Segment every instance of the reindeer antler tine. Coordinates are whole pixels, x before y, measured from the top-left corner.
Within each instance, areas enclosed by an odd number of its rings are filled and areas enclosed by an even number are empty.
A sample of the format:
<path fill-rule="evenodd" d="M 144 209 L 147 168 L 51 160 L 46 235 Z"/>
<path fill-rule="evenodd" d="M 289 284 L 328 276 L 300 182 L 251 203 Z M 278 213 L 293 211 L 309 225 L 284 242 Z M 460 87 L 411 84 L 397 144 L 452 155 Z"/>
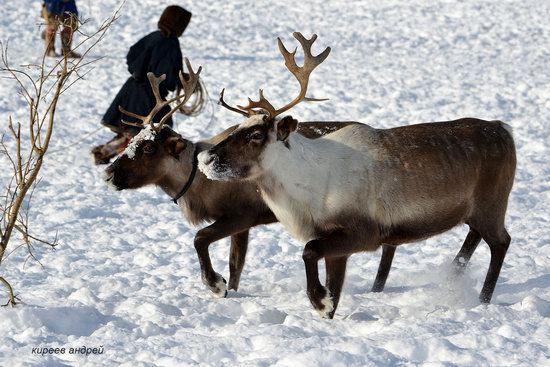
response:
<path fill-rule="evenodd" d="M 227 104 L 224 100 L 224 95 L 225 89 L 224 87 L 220 93 L 220 97 L 218 101 L 218 105 L 220 105 L 229 110 L 240 114 L 246 117 L 250 117 L 250 113 L 237 108 L 231 106 Z"/>
<path fill-rule="evenodd" d="M 142 121 L 148 117 L 146 116 L 144 116 L 130 112 L 126 110 L 121 106 L 119 105 L 118 107 L 119 111 L 125 115 L 136 118 L 137 119 L 142 120 Z"/>
<path fill-rule="evenodd" d="M 185 56 L 184 61 L 185 63 L 190 75 L 194 75 L 194 76 L 198 77 L 202 70 L 202 66 L 199 66 L 197 73 L 194 73 L 192 66 L 188 58 L 186 57 Z"/>
<path fill-rule="evenodd" d="M 278 45 L 280 51 L 283 55 L 284 56 L 286 54 L 290 54 L 292 53 L 288 51 L 284 45 L 284 44 L 280 38 L 281 37 L 277 37 Z"/>
<path fill-rule="evenodd" d="M 303 100 L 309 102 L 319 102 L 331 100 L 328 98 L 318 98 L 308 97 L 304 97 Z"/>
<path fill-rule="evenodd" d="M 312 35 L 311 39 L 307 39 L 299 32 L 294 32 L 293 35 L 296 40 L 301 44 L 304 55 L 304 62 L 302 67 L 298 66 L 295 59 L 295 50 L 293 53 L 289 53 L 280 39 L 278 38 L 279 49 L 285 60 L 285 64 L 288 70 L 293 74 L 300 84 L 300 93 L 293 101 L 281 108 L 276 110 L 276 116 L 286 111 L 302 101 L 320 101 L 320 99 L 311 98 L 306 96 L 307 89 L 310 75 L 314 69 L 326 59 L 331 51 L 330 47 L 328 47 L 320 54 L 314 57 L 311 52 L 311 48 L 317 37 L 316 33 Z"/>
<path fill-rule="evenodd" d="M 309 49 L 311 45 L 312 41 L 314 41 L 316 38 L 317 37 L 314 33 L 311 40 L 309 40 L 303 36 L 301 32 L 293 32 L 293 37 L 297 40 L 298 40 L 300 44 L 305 48 L 303 49 Z"/>
<path fill-rule="evenodd" d="M 313 44 L 317 38 L 317 34 L 313 34 L 309 40 L 303 36 L 300 32 L 294 32 L 293 35 L 299 42 L 302 46 L 304 53 L 304 65 L 306 61 L 311 61 L 311 66 L 312 64 L 311 70 L 312 70 L 326 59 L 331 51 L 330 47 L 325 48 L 325 50 L 318 55 L 314 57 L 311 52 L 311 48 Z"/>
<path fill-rule="evenodd" d="M 188 101 L 194 92 L 199 81 L 199 76 L 202 70 L 202 66 L 199 67 L 196 73 L 194 72 L 191 64 L 188 58 L 184 58 L 184 61 L 188 70 L 189 79 L 186 81 L 181 70 L 180 71 L 178 76 L 183 87 L 184 95 L 183 99 L 180 101 L 180 96 L 175 97 L 166 102 L 166 104 L 176 101 L 178 101 L 177 105 L 173 108 L 166 114 L 163 117 L 155 129 L 159 131 L 167 120 Z"/>
<path fill-rule="evenodd" d="M 323 62 L 329 55 L 331 51 L 331 48 L 329 47 L 327 47 L 323 52 L 315 57 L 318 61 L 319 60 L 316 65 L 316 66 Z"/>
<path fill-rule="evenodd" d="M 166 74 L 162 74 L 160 77 L 156 77 L 153 72 L 148 72 L 147 75 L 148 78 L 157 103 L 161 103 L 162 99 L 160 95 L 159 86 L 161 82 L 163 82 L 166 78 Z"/>
<path fill-rule="evenodd" d="M 132 126 L 140 128 L 143 128 L 143 124 L 139 123 L 135 123 L 124 120 L 121 119 L 121 122 L 126 125 Z"/>
<path fill-rule="evenodd" d="M 289 69 L 292 65 L 296 65 L 295 59 L 295 55 L 297 51 L 297 47 L 291 52 L 288 51 L 281 40 L 278 36 L 277 41 L 278 39 L 278 45 L 279 49 L 285 60 L 285 64 Z"/>
<path fill-rule="evenodd" d="M 329 46 L 320 54 L 314 57 L 311 53 L 311 48 L 317 37 L 316 33 L 312 35 L 311 39 L 307 39 L 299 32 L 294 32 L 293 35 L 301 45 L 304 53 L 304 63 L 302 67 L 297 66 L 295 57 L 297 49 L 296 47 L 293 52 L 289 52 L 279 36 L 277 39 L 278 47 L 284 59 L 287 69 L 293 74 L 300 84 L 300 94 L 289 103 L 280 109 L 275 109 L 273 106 L 265 97 L 261 88 L 259 91 L 259 101 L 254 101 L 248 97 L 248 106 L 243 106 L 237 105 L 238 109 L 227 105 L 223 99 L 225 89 L 221 90 L 219 103 L 230 110 L 244 115 L 248 117 L 255 113 L 255 109 L 260 109 L 268 113 L 270 118 L 274 118 L 302 101 L 323 101 L 328 99 L 319 99 L 308 97 L 306 95 L 310 75 L 314 69 L 326 59 L 331 51 Z"/>
<path fill-rule="evenodd" d="M 276 115 L 276 111 L 272 104 L 265 98 L 263 93 L 263 89 L 259 89 L 259 95 L 260 97 L 258 101 L 253 101 L 249 96 L 248 101 L 249 102 L 248 106 L 242 106 L 238 105 L 237 107 L 247 111 L 251 114 L 256 114 L 254 109 L 257 108 L 261 109 L 268 113 L 269 116 L 272 117 Z"/>
<path fill-rule="evenodd" d="M 143 128 L 144 126 L 147 122 L 148 116 L 144 116 L 134 113 L 130 112 L 126 110 L 121 106 L 119 104 L 118 108 L 121 113 L 130 117 L 132 117 L 138 120 L 141 120 L 141 123 L 137 123 L 126 121 L 122 119 L 121 120 L 122 123 L 127 125 L 132 126 Z"/>
<path fill-rule="evenodd" d="M 131 126 L 143 127 L 148 123 L 156 132 L 160 131 L 162 127 L 169 117 L 185 103 L 186 103 L 194 91 L 199 80 L 198 77 L 203 68 L 200 66 L 196 73 L 193 70 L 191 64 L 187 58 L 185 58 L 185 63 L 189 71 L 190 78 L 186 82 L 180 70 L 179 78 L 185 90 L 185 95 L 175 108 L 171 108 L 169 112 L 165 114 L 159 123 L 155 126 L 153 119 L 156 114 L 171 103 L 177 100 L 179 101 L 181 97 L 177 96 L 168 100 L 163 100 L 160 94 L 160 85 L 166 78 L 166 73 L 158 77 L 151 72 L 147 72 L 147 76 L 156 101 L 155 105 L 146 117 L 135 113 L 130 112 L 119 106 L 119 110 L 124 114 L 142 121 L 142 124 L 133 123 L 126 121 L 121 121 L 124 123 Z"/>

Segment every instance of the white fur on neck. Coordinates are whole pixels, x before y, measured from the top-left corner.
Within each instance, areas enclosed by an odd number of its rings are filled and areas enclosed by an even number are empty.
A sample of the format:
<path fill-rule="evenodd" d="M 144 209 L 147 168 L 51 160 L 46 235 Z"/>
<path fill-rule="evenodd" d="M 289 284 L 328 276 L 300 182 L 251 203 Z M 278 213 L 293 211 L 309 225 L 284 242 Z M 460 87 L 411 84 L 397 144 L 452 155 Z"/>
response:
<path fill-rule="evenodd" d="M 359 143 L 353 127 L 340 130 L 323 138 L 314 140 L 308 139 L 296 133 L 291 133 L 288 138 L 288 147 L 282 142 L 269 143 L 262 155 L 261 163 L 264 174 L 261 184 L 263 198 L 279 220 L 293 236 L 303 242 L 313 239 L 315 223 L 326 218 L 327 214 L 345 212 L 350 202 L 354 202 L 359 188 L 367 190 L 369 185 L 366 181 L 369 161 L 361 159 L 361 155 L 352 145 Z M 357 175 L 350 174 L 357 171 Z"/>

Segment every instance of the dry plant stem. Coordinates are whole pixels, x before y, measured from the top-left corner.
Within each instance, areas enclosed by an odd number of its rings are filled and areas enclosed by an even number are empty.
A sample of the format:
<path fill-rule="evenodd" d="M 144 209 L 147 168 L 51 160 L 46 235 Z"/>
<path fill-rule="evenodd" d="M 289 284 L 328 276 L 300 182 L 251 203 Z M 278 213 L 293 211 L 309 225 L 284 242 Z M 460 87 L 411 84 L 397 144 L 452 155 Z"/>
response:
<path fill-rule="evenodd" d="M 2 306 L 9 306 L 7 305 L 14 306 L 17 304 L 13 289 L 9 282 L 8 282 L 2 277 L 0 277 L 0 282 L 4 284 L 4 285 L 8 290 L 9 294 L 9 298 L 7 303 Z"/>
<path fill-rule="evenodd" d="M 15 152 L 12 156 L 2 141 L 0 153 L 6 155 L 11 163 L 13 174 L 12 180 L 5 189 L 5 201 L 0 209 L 0 265 L 1 265 L 14 229 L 22 234 L 22 240 L 27 247 L 29 257 L 37 260 L 33 253 L 31 240 L 54 247 L 57 243 L 57 234 L 54 242 L 45 241 L 29 234 L 28 215 L 33 192 L 36 187 L 37 179 L 50 143 L 53 132 L 56 109 L 61 95 L 77 81 L 83 78 L 88 72 L 78 73 L 83 65 L 87 65 L 91 62 L 81 63 L 89 53 L 104 37 L 108 29 L 119 16 L 123 2 L 112 16 L 103 23 L 95 32 L 88 36 L 74 48 L 77 48 L 87 41 L 91 41 L 91 45 L 77 61 L 69 61 L 67 54 L 50 69 L 46 68 L 46 53 L 44 53 L 40 65 L 34 65 L 39 71 L 39 76 L 35 81 L 28 72 L 8 66 L 8 47 L 2 47 L 1 59 L 3 66 L 0 71 L 8 72 L 20 87 L 23 96 L 29 107 L 29 127 L 28 154 L 23 158 L 22 147 L 25 143 L 22 139 L 20 122 L 14 125 L 10 115 L 8 128 L 15 141 Z M 9 300 L 7 304 L 16 305 L 16 299 L 11 286 L 4 277 L 0 277 L 0 282 L 9 290 Z M 47 87 L 46 82 L 51 78 L 56 78 L 51 87 Z M 76 79 L 66 85 L 72 74 L 76 75 Z M 46 107 L 40 110 L 41 102 L 46 103 Z M 27 198 L 26 206 L 22 205 Z"/>
<path fill-rule="evenodd" d="M 17 220 L 19 211 L 28 191 L 34 183 L 42 166 L 44 156 L 48 148 L 53 131 L 55 112 L 61 91 L 66 80 L 70 74 L 67 69 L 67 58 L 64 56 L 64 63 L 60 72 L 59 71 L 56 90 L 52 100 L 48 108 L 48 117 L 46 130 L 44 139 L 42 143 L 31 142 L 33 148 L 29 154 L 29 158 L 25 170 L 29 175 L 24 181 L 23 177 L 20 150 L 20 127 L 19 125 L 17 131 L 10 126 L 15 138 L 17 139 L 17 174 L 20 178 L 17 184 L 16 197 L 8 213 L 8 220 L 5 231 L 2 236 L 0 244 L 0 266 L 2 261 L 4 253 L 7 247 Z M 33 128 L 34 121 L 31 121 L 31 131 Z M 38 132 L 42 131 L 41 124 L 38 128 Z M 36 152 L 36 156 L 32 157 L 34 152 Z"/>

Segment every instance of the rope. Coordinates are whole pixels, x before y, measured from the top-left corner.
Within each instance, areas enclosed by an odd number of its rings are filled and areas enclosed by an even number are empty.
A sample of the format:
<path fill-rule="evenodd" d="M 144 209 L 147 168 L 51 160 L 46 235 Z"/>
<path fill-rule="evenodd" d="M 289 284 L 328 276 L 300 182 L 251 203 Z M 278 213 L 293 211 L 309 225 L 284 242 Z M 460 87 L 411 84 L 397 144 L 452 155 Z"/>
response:
<path fill-rule="evenodd" d="M 210 97 L 202 79 L 199 78 L 199 82 L 192 97 L 191 104 L 180 107 L 180 112 L 185 115 L 193 117 L 197 116 L 203 112 L 207 105 L 211 105 L 211 116 L 206 128 L 209 128 L 214 118 L 214 102 Z M 49 151 L 48 154 L 51 155 L 66 151 L 78 145 L 91 136 L 96 134 L 105 127 L 103 125 L 88 133 L 78 140 L 62 148 Z"/>
<path fill-rule="evenodd" d="M 191 103 L 188 105 L 181 106 L 179 110 L 182 114 L 193 117 L 197 116 L 205 109 L 207 99 L 205 97 L 207 94 L 206 88 L 201 78 L 200 77 L 197 86 L 191 98 Z M 179 89 L 178 92 L 179 94 L 184 89 Z"/>
<path fill-rule="evenodd" d="M 184 115 L 193 117 L 197 116 L 203 112 L 209 105 L 210 108 L 210 117 L 208 122 L 206 125 L 205 130 L 208 130 L 214 119 L 215 111 L 215 106 L 217 102 L 211 98 L 206 87 L 201 78 L 199 78 L 199 82 L 193 95 L 191 104 L 186 106 L 182 106 L 179 110 Z M 176 92 L 181 94 L 181 89 Z"/>
<path fill-rule="evenodd" d="M 104 126 L 100 126 L 99 128 L 88 133 L 82 138 L 62 148 L 57 149 L 50 151 L 48 151 L 48 155 L 52 155 L 57 153 L 64 152 L 68 149 L 69 149 L 81 143 L 89 137 L 96 134 L 97 133 L 101 130 L 105 128 Z"/>

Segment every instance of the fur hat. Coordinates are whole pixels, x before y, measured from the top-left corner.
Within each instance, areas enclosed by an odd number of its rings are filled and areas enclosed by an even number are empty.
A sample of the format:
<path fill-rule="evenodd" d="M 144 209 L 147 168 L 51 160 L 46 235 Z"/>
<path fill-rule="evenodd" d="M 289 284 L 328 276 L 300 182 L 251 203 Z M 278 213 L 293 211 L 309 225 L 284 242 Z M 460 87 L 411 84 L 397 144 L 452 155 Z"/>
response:
<path fill-rule="evenodd" d="M 170 37 L 180 37 L 188 25 L 191 19 L 192 13 L 179 6 L 175 5 L 172 5 L 165 8 L 158 22 L 158 27 L 165 36 Z"/>

